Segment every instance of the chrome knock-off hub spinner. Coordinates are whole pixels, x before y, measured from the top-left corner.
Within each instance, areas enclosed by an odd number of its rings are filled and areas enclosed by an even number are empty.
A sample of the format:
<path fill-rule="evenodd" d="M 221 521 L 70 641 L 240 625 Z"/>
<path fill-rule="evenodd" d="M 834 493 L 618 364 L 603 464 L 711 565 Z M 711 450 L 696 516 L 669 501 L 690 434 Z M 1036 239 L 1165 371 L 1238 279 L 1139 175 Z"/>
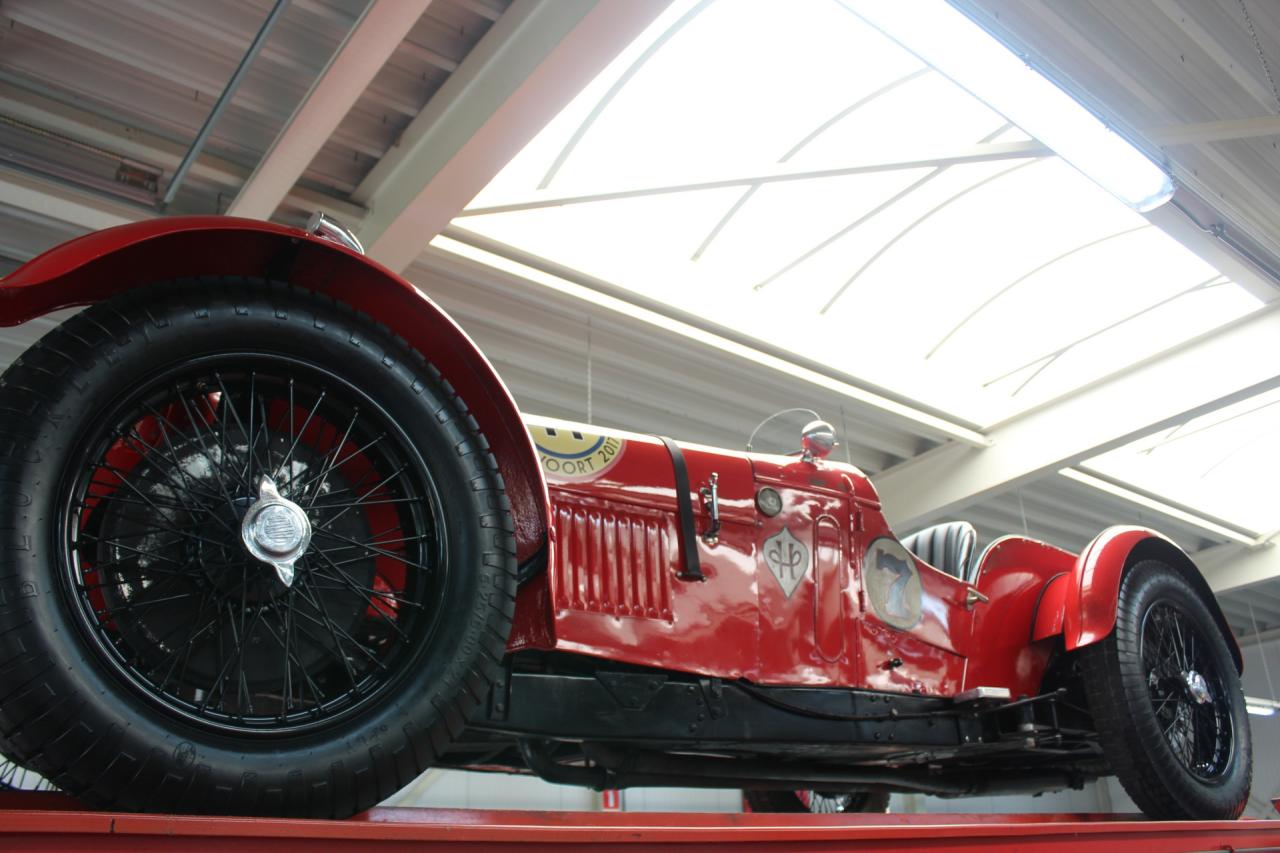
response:
<path fill-rule="evenodd" d="M 1193 670 L 1184 673 L 1184 681 L 1189 694 L 1197 704 L 1206 704 L 1212 699 L 1207 682 L 1201 674 Z"/>
<path fill-rule="evenodd" d="M 274 567 L 281 582 L 287 587 L 291 586 L 295 576 L 295 563 L 307 549 L 312 533 L 310 521 L 302 508 L 293 502 L 281 497 L 271 476 L 263 476 L 259 484 L 259 496 L 248 508 L 241 525 L 242 540 L 251 554 L 256 558 Z"/>

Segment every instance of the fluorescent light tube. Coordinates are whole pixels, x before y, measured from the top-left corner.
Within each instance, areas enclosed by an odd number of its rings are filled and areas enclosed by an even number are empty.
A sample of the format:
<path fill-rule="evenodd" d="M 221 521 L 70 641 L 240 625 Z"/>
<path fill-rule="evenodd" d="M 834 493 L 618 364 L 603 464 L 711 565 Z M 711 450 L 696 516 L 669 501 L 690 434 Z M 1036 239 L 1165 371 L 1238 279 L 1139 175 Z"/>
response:
<path fill-rule="evenodd" d="M 1272 707 L 1249 704 L 1247 704 L 1246 707 L 1247 712 L 1252 715 L 1267 717 L 1272 716 L 1276 713 L 1276 709 Z"/>
<path fill-rule="evenodd" d="M 913 0 L 909 2 L 887 2 L 883 0 L 840 0 L 846 8 L 1044 144 L 1093 181 L 1141 213 L 1163 205 L 1172 195 L 1175 186 L 1167 173 L 1134 146 L 1107 127 L 1098 118 L 967 17 L 942 0 Z"/>

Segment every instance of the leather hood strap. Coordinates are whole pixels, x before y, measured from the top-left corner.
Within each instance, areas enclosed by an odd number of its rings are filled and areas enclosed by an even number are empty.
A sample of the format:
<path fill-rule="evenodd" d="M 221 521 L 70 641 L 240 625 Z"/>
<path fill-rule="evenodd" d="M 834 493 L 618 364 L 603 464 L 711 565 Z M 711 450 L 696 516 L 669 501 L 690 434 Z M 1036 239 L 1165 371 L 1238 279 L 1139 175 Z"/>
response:
<path fill-rule="evenodd" d="M 674 471 L 680 533 L 680 543 L 683 556 L 683 568 L 679 576 L 684 580 L 705 581 L 701 568 L 698 549 L 694 515 L 687 464 L 682 450 L 673 440 L 664 436 L 655 436 L 662 441 L 671 458 Z"/>

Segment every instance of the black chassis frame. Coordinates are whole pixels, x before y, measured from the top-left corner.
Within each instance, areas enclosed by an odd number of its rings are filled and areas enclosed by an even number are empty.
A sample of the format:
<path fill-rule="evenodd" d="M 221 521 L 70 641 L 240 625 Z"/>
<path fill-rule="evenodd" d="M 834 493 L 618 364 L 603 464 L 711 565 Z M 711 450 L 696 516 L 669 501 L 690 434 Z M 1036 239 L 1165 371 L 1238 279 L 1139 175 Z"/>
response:
<path fill-rule="evenodd" d="M 1037 792 L 1081 787 L 1086 780 L 1108 773 L 1077 678 L 1069 665 L 1051 668 L 1044 693 L 1010 701 L 983 699 L 961 703 L 947 698 L 846 688 L 773 687 L 634 666 L 571 654 L 526 652 L 510 656 L 481 713 L 441 761 L 440 767 L 536 774 L 549 781 L 601 789 L 646 786 L 723 787 L 752 789 L 887 790 L 949 796 Z"/>

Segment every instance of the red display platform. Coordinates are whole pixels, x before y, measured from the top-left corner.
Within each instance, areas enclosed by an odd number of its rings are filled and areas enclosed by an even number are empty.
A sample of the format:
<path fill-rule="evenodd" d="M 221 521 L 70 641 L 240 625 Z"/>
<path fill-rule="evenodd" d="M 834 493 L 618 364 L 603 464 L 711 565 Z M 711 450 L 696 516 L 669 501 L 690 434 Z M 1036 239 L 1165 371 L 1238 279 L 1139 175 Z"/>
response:
<path fill-rule="evenodd" d="M 994 848 L 1078 853 L 1083 848 L 1109 851 L 1280 851 L 1280 821 L 1192 822 L 1147 822 L 1134 816 L 1051 814 L 820 815 L 551 812 L 430 809 L 376 809 L 349 821 L 241 818 L 122 814 L 82 811 L 76 802 L 57 794 L 13 794 L 0 796 L 0 851 L 221 851 L 303 851 L 406 850 L 497 850 L 582 851 L 612 849 L 634 852 L 685 849 L 824 851 L 989 850 Z"/>

